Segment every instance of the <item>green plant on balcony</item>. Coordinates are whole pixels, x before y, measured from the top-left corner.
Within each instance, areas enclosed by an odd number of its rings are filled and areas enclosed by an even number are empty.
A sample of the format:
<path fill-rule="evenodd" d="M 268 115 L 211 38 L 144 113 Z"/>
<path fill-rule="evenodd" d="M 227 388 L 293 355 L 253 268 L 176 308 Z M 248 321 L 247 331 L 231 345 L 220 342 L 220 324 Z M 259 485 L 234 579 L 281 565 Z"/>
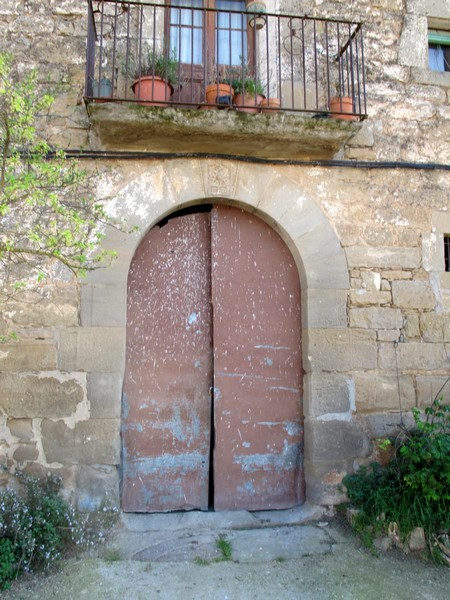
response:
<path fill-rule="evenodd" d="M 174 90 L 174 86 L 178 85 L 179 65 L 175 52 L 169 53 L 168 51 L 156 52 L 150 47 L 142 52 L 140 59 L 134 60 L 134 69 L 131 71 L 134 79 L 132 86 L 133 91 L 138 99 L 146 102 L 139 102 L 140 104 L 165 106 Z"/>

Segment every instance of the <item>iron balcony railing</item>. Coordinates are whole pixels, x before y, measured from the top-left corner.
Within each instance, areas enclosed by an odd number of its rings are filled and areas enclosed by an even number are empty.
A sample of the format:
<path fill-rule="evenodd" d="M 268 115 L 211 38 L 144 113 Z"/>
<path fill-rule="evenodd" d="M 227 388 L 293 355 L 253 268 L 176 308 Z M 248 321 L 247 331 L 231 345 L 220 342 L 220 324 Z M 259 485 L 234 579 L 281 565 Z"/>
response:
<path fill-rule="evenodd" d="M 85 102 L 125 101 L 158 106 L 177 106 L 187 108 L 225 108 L 258 112 L 262 110 L 309 113 L 313 116 L 340 115 L 351 119 L 364 118 L 366 114 L 363 31 L 361 23 L 265 13 L 264 4 L 238 0 L 215 0 L 215 8 L 206 8 L 204 0 L 180 0 L 163 4 L 141 1 L 105 0 L 88 0 L 88 25 Z M 161 79 L 168 83 L 160 96 L 155 95 Z M 144 96 L 144 81 L 150 86 L 150 97 Z"/>

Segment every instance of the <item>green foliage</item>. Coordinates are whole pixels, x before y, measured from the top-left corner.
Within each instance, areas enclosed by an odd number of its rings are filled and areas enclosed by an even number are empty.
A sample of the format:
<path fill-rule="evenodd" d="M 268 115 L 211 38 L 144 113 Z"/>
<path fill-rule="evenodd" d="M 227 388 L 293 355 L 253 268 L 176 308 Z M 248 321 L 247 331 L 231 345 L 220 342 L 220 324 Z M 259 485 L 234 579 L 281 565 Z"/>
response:
<path fill-rule="evenodd" d="M 15 71 L 11 55 L 0 52 L 0 284 L 9 283 L 8 293 L 12 294 L 26 287 L 32 275 L 38 284 L 46 276 L 47 259 L 55 259 L 77 274 L 83 275 L 86 270 L 109 262 L 114 253 L 108 252 L 96 252 L 104 235 L 102 229 L 110 220 L 101 204 L 93 199 L 94 180 L 80 166 L 76 160 L 67 158 L 63 151 L 51 146 L 39 131 L 37 124 L 46 117 L 54 99 L 51 95 L 41 90 L 35 72 L 19 76 Z M 12 264 L 25 264 L 26 285 L 24 277 L 11 272 Z"/>
<path fill-rule="evenodd" d="M 232 546 L 230 541 L 225 538 L 227 537 L 220 535 L 216 540 L 216 548 L 220 551 L 221 555 L 218 561 L 230 561 L 232 557 Z"/>
<path fill-rule="evenodd" d="M 423 419 L 419 410 L 413 409 L 415 427 L 413 431 L 404 431 L 394 442 L 396 452 L 386 468 L 375 462 L 369 468 L 361 467 L 358 472 L 346 476 L 343 480 L 350 502 L 361 511 L 355 521 L 356 528 L 364 532 L 368 526 L 378 531 L 391 522 L 397 523 L 404 537 L 415 527 L 423 527 L 428 536 L 445 532 L 450 530 L 450 406 L 443 404 L 440 399 L 435 399 L 431 406 L 427 408 Z"/>
<path fill-rule="evenodd" d="M 0 492 L 0 589 L 8 587 L 10 581 L 16 578 L 21 572 L 47 568 L 69 550 L 78 547 L 90 547 L 103 538 L 103 531 L 99 532 L 99 524 L 105 521 L 96 522 L 96 527 L 92 528 L 90 515 L 81 515 L 60 495 L 61 479 L 53 475 L 40 479 L 18 472 L 16 476 L 21 485 L 19 492 L 10 489 Z M 112 511 L 101 511 L 105 514 Z"/>
<path fill-rule="evenodd" d="M 134 78 L 137 79 L 142 76 L 156 76 L 160 77 L 169 83 L 175 86 L 178 82 L 179 70 L 179 63 L 177 59 L 175 51 L 171 52 L 163 52 L 159 53 L 155 52 L 151 48 L 143 49 L 140 64 L 138 59 L 134 59 Z"/>

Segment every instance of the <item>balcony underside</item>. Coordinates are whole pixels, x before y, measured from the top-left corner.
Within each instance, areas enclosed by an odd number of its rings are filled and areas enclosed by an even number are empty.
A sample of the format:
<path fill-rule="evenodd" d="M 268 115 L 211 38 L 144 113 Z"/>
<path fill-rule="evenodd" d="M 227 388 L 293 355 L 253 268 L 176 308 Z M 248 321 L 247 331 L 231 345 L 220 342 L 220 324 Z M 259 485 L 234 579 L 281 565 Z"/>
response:
<path fill-rule="evenodd" d="M 319 118 L 304 114 L 249 114 L 231 110 L 191 110 L 175 108 L 146 107 L 133 103 L 106 103 L 90 103 L 87 107 L 93 134 L 91 145 L 92 149 L 185 153 L 198 152 L 228 154 L 273 159 L 301 159 L 310 160 L 331 159 L 362 126 L 362 122 L 334 119 L 325 115 Z"/>

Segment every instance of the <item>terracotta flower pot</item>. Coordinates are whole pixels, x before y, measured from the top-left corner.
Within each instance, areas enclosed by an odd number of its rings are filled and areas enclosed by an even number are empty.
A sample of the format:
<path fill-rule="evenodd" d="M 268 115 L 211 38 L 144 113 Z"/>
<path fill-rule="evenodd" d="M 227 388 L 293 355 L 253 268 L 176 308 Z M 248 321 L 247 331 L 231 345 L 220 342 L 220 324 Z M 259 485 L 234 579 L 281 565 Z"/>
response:
<path fill-rule="evenodd" d="M 347 96 L 334 96 L 330 98 L 330 115 L 335 118 L 345 120 L 357 120 L 357 117 L 350 113 L 353 113 L 353 101 L 351 97 Z"/>
<path fill-rule="evenodd" d="M 259 108 L 260 103 L 263 99 L 263 96 L 259 95 L 256 96 L 256 100 L 254 94 L 245 93 L 243 94 L 239 93 L 235 95 L 233 102 L 234 106 L 236 106 L 238 110 L 242 112 L 253 113 L 258 113 L 260 109 Z M 245 108 L 239 108 L 242 106 L 248 106 Z M 248 107 L 250 106 L 254 106 L 254 108 Z"/>
<path fill-rule="evenodd" d="M 132 87 L 134 94 L 140 100 L 144 100 L 138 104 L 148 106 L 168 106 L 167 101 L 173 93 L 173 86 L 160 77 L 144 76 L 133 82 Z"/>
<path fill-rule="evenodd" d="M 269 114 L 275 114 L 280 108 L 281 104 L 279 99 L 277 98 L 263 98 L 260 103 L 261 112 Z"/>
<path fill-rule="evenodd" d="M 206 87 L 206 102 L 209 104 L 214 104 L 218 105 L 218 108 L 224 108 L 232 105 L 234 95 L 234 91 L 232 87 L 228 84 L 219 83 L 215 83 L 210 85 Z"/>

